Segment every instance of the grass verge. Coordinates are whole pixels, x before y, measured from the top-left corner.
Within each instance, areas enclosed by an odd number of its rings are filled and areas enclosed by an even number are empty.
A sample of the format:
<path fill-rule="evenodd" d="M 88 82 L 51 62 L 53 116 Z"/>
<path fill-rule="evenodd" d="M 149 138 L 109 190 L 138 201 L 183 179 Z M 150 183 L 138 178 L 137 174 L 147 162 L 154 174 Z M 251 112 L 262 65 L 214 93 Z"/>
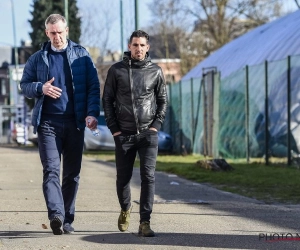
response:
<path fill-rule="evenodd" d="M 222 190 L 261 200 L 267 203 L 276 203 L 295 204 L 300 203 L 300 170 L 295 167 L 288 167 L 284 164 L 271 164 L 267 166 L 262 163 L 252 163 L 248 164 L 242 161 L 226 161 L 235 169 L 232 171 L 213 171 L 204 169 L 199 167 L 196 163 L 196 161 L 205 159 L 201 156 L 193 155 L 184 156 L 176 155 L 158 155 L 157 162 L 156 170 L 174 174 L 179 176 L 199 183 L 208 184 Z M 114 161 L 114 152 L 110 151 L 98 151 L 96 152 L 84 152 L 89 157 L 93 157 L 100 160 L 109 161 Z M 136 166 L 140 165 L 138 159 L 135 164 Z"/>

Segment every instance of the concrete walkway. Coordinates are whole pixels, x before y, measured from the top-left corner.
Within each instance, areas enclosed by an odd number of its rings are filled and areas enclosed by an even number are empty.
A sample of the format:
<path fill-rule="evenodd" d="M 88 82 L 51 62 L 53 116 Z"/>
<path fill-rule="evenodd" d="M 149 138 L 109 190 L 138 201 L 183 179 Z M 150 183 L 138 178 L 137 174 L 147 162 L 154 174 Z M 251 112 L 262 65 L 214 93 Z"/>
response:
<path fill-rule="evenodd" d="M 152 216 L 151 225 L 157 236 L 153 238 L 144 238 L 137 235 L 139 220 L 138 208 L 139 192 L 139 169 L 135 169 L 132 186 L 133 209 L 129 231 L 122 233 L 117 230 L 117 219 L 120 211 L 115 190 L 115 171 L 114 164 L 97 161 L 91 158 L 84 157 L 76 208 L 76 216 L 74 225 L 76 232 L 71 235 L 54 236 L 50 228 L 42 191 L 42 170 L 37 150 L 33 148 L 20 148 L 11 146 L 0 148 L 0 249 L 32 249 L 36 250 L 61 249 L 83 250 L 94 249 L 107 249 L 111 250 L 128 249 L 132 250 L 163 249 L 286 249 L 300 249 L 300 223 L 299 206 L 276 205 L 269 205 L 247 198 L 214 189 L 205 185 L 198 184 L 164 173 L 156 173 L 156 192 L 154 210 Z"/>

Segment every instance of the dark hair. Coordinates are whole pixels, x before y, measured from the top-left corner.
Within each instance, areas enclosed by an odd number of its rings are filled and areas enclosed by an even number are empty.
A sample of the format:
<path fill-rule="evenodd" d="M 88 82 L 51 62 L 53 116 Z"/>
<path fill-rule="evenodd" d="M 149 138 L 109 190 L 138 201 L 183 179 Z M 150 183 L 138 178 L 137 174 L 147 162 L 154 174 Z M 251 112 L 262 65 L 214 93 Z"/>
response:
<path fill-rule="evenodd" d="M 142 30 L 137 30 L 133 32 L 130 37 L 129 43 L 131 43 L 133 38 L 136 37 L 145 37 L 148 44 L 149 40 L 149 35 L 145 32 Z"/>

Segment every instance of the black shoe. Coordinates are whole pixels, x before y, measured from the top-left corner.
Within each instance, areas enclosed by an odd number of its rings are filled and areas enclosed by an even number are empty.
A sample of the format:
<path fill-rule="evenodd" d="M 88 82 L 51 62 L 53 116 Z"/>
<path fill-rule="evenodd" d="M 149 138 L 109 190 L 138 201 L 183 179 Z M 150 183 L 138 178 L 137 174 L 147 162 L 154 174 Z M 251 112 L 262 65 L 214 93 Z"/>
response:
<path fill-rule="evenodd" d="M 70 223 L 65 223 L 63 226 L 63 230 L 65 234 L 69 234 L 74 233 L 74 229 L 71 225 Z"/>
<path fill-rule="evenodd" d="M 63 232 L 61 228 L 62 224 L 62 223 L 59 217 L 57 217 L 57 216 L 53 218 L 50 222 L 50 226 L 52 230 L 54 235 L 62 235 Z"/>

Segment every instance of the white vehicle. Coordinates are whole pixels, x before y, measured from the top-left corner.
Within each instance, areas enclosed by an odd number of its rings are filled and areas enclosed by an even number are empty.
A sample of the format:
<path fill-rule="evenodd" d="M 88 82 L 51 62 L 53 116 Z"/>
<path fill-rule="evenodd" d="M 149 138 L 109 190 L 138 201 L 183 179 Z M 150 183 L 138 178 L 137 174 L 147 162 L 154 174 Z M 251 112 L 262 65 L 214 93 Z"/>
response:
<path fill-rule="evenodd" d="M 86 127 L 85 129 L 84 146 L 84 150 L 114 150 L 115 148 L 115 144 L 114 139 L 110 131 L 107 126 L 105 121 L 104 112 L 102 111 L 97 119 L 98 119 L 98 129 L 100 133 L 100 135 L 98 136 L 94 136 L 89 128 Z M 173 141 L 170 135 L 162 131 L 158 131 L 158 152 L 172 153 L 173 145 Z"/>
<path fill-rule="evenodd" d="M 100 116 L 96 118 L 98 119 L 98 125 L 97 127 L 99 131 L 99 136 L 94 136 L 89 128 L 85 127 L 84 146 L 84 150 L 114 150 L 115 146 L 114 138 L 113 137 L 110 131 L 106 125 L 104 114 L 104 112 L 100 112 Z"/>
<path fill-rule="evenodd" d="M 30 145 L 31 143 L 28 139 L 28 127 L 21 123 L 15 123 L 11 132 L 11 136 L 12 140 L 18 144 L 19 145 Z"/>
<path fill-rule="evenodd" d="M 38 137 L 36 132 L 34 135 L 33 131 L 33 127 L 31 124 L 28 129 L 28 141 L 29 141 L 35 145 L 36 146 L 38 146 Z"/>

